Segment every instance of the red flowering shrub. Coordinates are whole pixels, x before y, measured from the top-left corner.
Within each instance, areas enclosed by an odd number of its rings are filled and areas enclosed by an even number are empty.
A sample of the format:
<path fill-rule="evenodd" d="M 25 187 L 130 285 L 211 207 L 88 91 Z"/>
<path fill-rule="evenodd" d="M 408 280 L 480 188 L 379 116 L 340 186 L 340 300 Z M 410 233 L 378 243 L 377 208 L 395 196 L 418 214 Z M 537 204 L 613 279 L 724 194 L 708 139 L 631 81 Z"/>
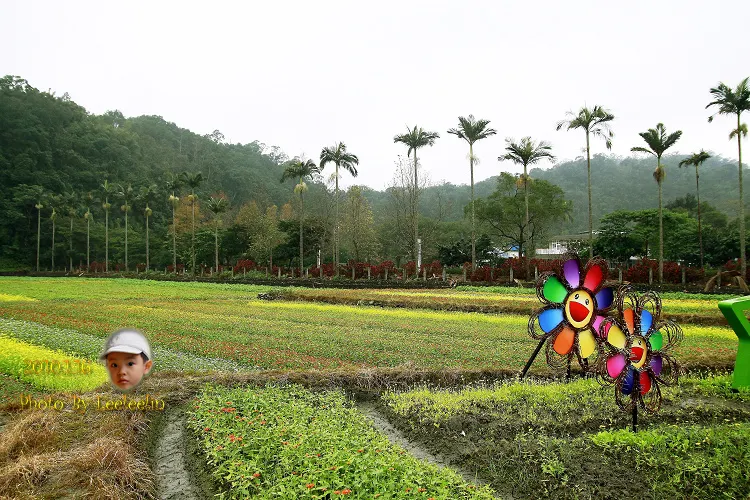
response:
<path fill-rule="evenodd" d="M 250 260 L 239 260 L 234 267 L 235 274 L 248 271 L 252 271 L 257 269 L 257 265 L 254 261 Z"/>
<path fill-rule="evenodd" d="M 428 278 L 435 277 L 442 277 L 443 267 L 440 261 L 436 260 L 429 264 L 425 264 L 423 263 L 420 269 L 420 276 L 424 276 L 424 271 L 426 270 Z"/>
<path fill-rule="evenodd" d="M 623 280 L 638 283 L 649 283 L 649 268 L 652 272 L 653 281 L 658 281 L 658 261 L 653 259 L 642 259 L 633 266 L 623 273 Z M 663 281 L 666 283 L 681 283 L 682 279 L 681 274 L 681 269 L 678 263 L 671 261 L 664 261 L 663 268 Z"/>
<path fill-rule="evenodd" d="M 185 268 L 185 265 L 183 264 L 179 264 L 178 262 L 177 267 L 178 274 L 179 273 L 183 273 Z M 174 273 L 175 270 L 173 265 L 169 265 L 166 270 L 170 273 Z"/>

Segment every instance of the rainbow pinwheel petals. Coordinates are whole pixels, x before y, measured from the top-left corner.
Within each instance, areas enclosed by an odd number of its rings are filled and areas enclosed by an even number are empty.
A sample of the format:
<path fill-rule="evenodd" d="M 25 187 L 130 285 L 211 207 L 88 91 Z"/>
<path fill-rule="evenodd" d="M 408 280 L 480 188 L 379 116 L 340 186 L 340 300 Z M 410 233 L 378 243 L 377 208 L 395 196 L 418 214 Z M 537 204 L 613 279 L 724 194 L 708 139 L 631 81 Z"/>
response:
<path fill-rule="evenodd" d="M 617 303 L 617 316 L 605 320 L 601 326 L 603 354 L 600 358 L 599 375 L 604 381 L 614 384 L 617 404 L 624 410 L 631 410 L 636 404 L 651 412 L 657 411 L 662 403 L 660 384 L 671 384 L 677 381 L 679 368 L 671 353 L 682 338 L 682 332 L 679 326 L 668 320 L 661 320 L 661 300 L 656 294 L 649 292 L 640 296 L 630 289 L 626 288 L 621 291 Z"/>
<path fill-rule="evenodd" d="M 570 258 L 561 265 L 561 272 L 542 275 L 537 284 L 537 296 L 546 305 L 530 317 L 529 324 L 529 334 L 536 340 L 547 339 L 547 360 L 551 367 L 559 367 L 576 356 L 580 362 L 598 352 L 597 332 L 614 300 L 614 291 L 611 286 L 606 286 L 607 270 L 606 262 L 599 260 L 590 260 L 584 269 L 578 258 Z"/>

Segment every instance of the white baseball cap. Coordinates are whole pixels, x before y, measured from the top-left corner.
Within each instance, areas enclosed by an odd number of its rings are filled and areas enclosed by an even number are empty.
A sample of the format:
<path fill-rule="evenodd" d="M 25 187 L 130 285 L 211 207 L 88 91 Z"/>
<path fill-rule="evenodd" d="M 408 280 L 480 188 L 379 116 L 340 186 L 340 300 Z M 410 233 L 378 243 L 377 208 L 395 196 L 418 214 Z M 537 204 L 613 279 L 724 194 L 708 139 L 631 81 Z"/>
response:
<path fill-rule="evenodd" d="M 139 331 L 132 329 L 121 329 L 111 334 L 105 343 L 104 350 L 99 359 L 105 359 L 108 354 L 114 352 L 120 352 L 136 354 L 144 353 L 149 360 L 153 359 L 149 343 L 145 336 Z"/>

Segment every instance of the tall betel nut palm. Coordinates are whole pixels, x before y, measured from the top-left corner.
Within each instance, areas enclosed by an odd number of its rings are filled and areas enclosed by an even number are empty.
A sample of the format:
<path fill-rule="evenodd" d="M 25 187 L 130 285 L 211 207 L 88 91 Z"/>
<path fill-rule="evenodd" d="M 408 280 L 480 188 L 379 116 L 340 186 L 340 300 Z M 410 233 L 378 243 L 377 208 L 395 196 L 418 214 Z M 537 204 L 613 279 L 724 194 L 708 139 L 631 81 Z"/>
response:
<path fill-rule="evenodd" d="M 127 186 L 119 185 L 118 188 L 117 196 L 122 199 L 124 203 L 120 208 L 125 214 L 125 236 L 124 241 L 125 247 L 125 270 L 129 271 L 128 260 L 128 214 L 131 209 L 131 201 L 134 195 L 134 191 L 131 185 L 129 183 Z"/>
<path fill-rule="evenodd" d="M 742 160 L 741 137 L 747 135 L 747 125 L 741 122 L 741 112 L 750 110 L 750 87 L 748 83 L 749 77 L 741 81 L 734 90 L 722 82 L 715 88 L 709 89 L 714 100 L 705 107 L 718 106 L 718 111 L 707 119 L 710 123 L 717 114 L 728 114 L 737 116 L 736 127 L 729 135 L 730 140 L 737 136 L 738 149 L 739 181 L 739 212 L 741 267 L 742 277 L 746 279 L 747 273 L 745 235 L 745 214 L 742 175 Z"/>
<path fill-rule="evenodd" d="M 418 163 L 417 150 L 422 147 L 434 145 L 435 140 L 439 138 L 438 132 L 431 132 L 425 131 L 415 125 L 412 130 L 407 127 L 407 133 L 394 136 L 394 142 L 405 144 L 408 148 L 407 155 L 414 154 L 414 195 L 411 209 L 414 235 L 414 255 L 415 263 L 418 259 L 419 250 L 418 227 L 418 199 L 419 195 L 418 172 Z"/>
<path fill-rule="evenodd" d="M 322 170 L 327 163 L 334 163 L 336 168 L 335 175 L 335 212 L 334 235 L 334 256 L 335 272 L 338 277 L 339 271 L 339 174 L 339 168 L 343 168 L 349 172 L 355 178 L 358 173 L 355 165 L 359 163 L 357 156 L 346 151 L 346 146 L 342 141 L 331 147 L 326 147 L 321 151 L 320 158 L 320 169 Z"/>
<path fill-rule="evenodd" d="M 663 232 L 662 193 L 662 184 L 665 177 L 665 172 L 664 167 L 661 163 L 661 159 L 664 152 L 676 143 L 682 135 L 682 131 L 677 131 L 667 135 L 666 130 L 663 124 L 659 122 L 655 129 L 648 129 L 648 131 L 639 133 L 647 144 L 649 148 L 637 147 L 632 147 L 630 151 L 650 153 L 657 158 L 657 166 L 653 174 L 654 178 L 658 185 L 658 205 L 659 227 L 659 260 L 658 279 L 661 284 L 663 281 L 663 249 L 664 245 Z"/>
<path fill-rule="evenodd" d="M 109 268 L 108 266 L 109 260 L 108 246 L 109 240 L 108 236 L 109 220 L 109 213 L 112 205 L 109 202 L 109 198 L 114 192 L 114 188 L 105 177 L 105 182 L 101 185 L 103 200 L 102 207 L 105 212 L 105 272 L 108 272 Z"/>
<path fill-rule="evenodd" d="M 184 171 L 181 175 L 185 184 L 190 188 L 191 193 L 188 197 L 188 202 L 190 203 L 192 215 L 191 216 L 191 230 L 192 234 L 191 241 L 191 271 L 195 276 L 196 268 L 195 237 L 195 213 L 197 198 L 197 196 L 194 191 L 200 186 L 204 179 L 201 172 L 190 174 Z"/>
<path fill-rule="evenodd" d="M 695 166 L 696 182 L 697 210 L 698 229 L 700 256 L 700 265 L 702 269 L 704 265 L 704 256 L 702 239 L 701 218 L 701 212 L 699 188 L 699 172 L 698 170 L 699 166 L 709 159 L 712 156 L 706 152 L 702 150 L 698 153 L 695 153 L 689 157 L 679 162 L 679 167 L 687 166 Z"/>
<path fill-rule="evenodd" d="M 593 258 L 593 217 L 592 210 L 591 175 L 590 136 L 599 137 L 604 138 L 606 149 L 611 149 L 612 144 L 611 140 L 614 136 L 609 124 L 614 118 L 613 114 L 600 106 L 594 106 L 590 109 L 585 106 L 579 110 L 578 114 L 567 113 L 570 118 L 558 122 L 556 128 L 559 132 L 564 126 L 567 130 L 576 129 L 583 129 L 586 137 L 587 171 L 588 198 L 589 230 L 589 258 Z"/>
<path fill-rule="evenodd" d="M 294 192 L 298 194 L 300 198 L 299 231 L 299 257 L 300 277 L 303 277 L 304 267 L 304 254 L 303 235 L 304 213 L 304 194 L 308 189 L 305 180 L 312 180 L 314 176 L 320 174 L 321 170 L 311 159 L 304 160 L 296 158 L 288 162 L 280 180 L 282 183 L 289 179 L 298 180 L 294 188 Z"/>
<path fill-rule="evenodd" d="M 210 197 L 207 203 L 207 207 L 214 215 L 215 237 L 215 265 L 214 269 L 217 273 L 219 270 L 219 254 L 218 233 L 218 229 L 221 224 L 220 216 L 229 209 L 227 197 L 221 192 L 219 195 Z"/>
<path fill-rule="evenodd" d="M 173 272 L 177 275 L 177 263 L 176 240 L 176 210 L 179 205 L 179 192 L 182 186 L 182 176 L 173 175 L 166 183 L 167 191 L 172 191 L 168 198 L 169 203 L 172 208 L 172 240 L 173 246 Z"/>
<path fill-rule="evenodd" d="M 471 240 L 472 244 L 472 270 L 476 268 L 476 246 L 475 223 L 475 205 L 474 182 L 474 166 L 476 159 L 473 152 L 473 147 L 474 143 L 480 140 L 496 134 L 496 130 L 488 127 L 490 121 L 482 119 L 476 120 L 472 114 L 467 117 L 459 116 L 459 126 L 456 128 L 451 128 L 447 132 L 454 135 L 468 142 L 469 146 L 470 179 L 471 183 L 471 208 L 472 236 Z"/>
<path fill-rule="evenodd" d="M 523 179 L 525 203 L 525 222 L 521 237 L 521 242 L 525 241 L 524 236 L 525 231 L 529 230 L 530 219 L 529 212 L 528 171 L 528 166 L 535 164 L 545 159 L 554 162 L 555 158 L 551 152 L 551 145 L 543 140 L 538 143 L 532 141 L 531 137 L 524 137 L 518 143 L 509 138 L 506 138 L 506 153 L 498 158 L 499 161 L 507 160 L 519 165 L 523 165 Z M 526 265 L 527 279 L 529 279 L 530 271 L 530 260 L 526 258 Z M 524 256 L 528 257 L 528 244 Z"/>
<path fill-rule="evenodd" d="M 153 212 L 150 206 L 158 194 L 158 189 L 155 183 L 150 185 L 140 187 L 139 200 L 144 202 L 145 206 L 143 212 L 145 219 L 146 241 L 146 271 L 150 271 L 150 253 L 149 230 L 149 220 Z"/>

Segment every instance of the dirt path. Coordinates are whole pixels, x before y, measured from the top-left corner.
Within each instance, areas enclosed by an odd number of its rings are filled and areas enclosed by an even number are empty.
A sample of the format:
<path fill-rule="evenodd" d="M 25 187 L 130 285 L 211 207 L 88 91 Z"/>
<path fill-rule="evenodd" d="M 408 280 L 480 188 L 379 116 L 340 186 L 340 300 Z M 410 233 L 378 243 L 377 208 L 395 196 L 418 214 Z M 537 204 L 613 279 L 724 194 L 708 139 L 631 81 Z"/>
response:
<path fill-rule="evenodd" d="M 185 444 L 186 422 L 186 416 L 183 411 L 176 409 L 169 412 L 164 416 L 165 420 L 154 455 L 155 462 L 154 467 L 154 473 L 156 477 L 157 497 L 162 500 L 182 499 L 191 500 L 199 500 L 203 497 L 198 489 L 192 482 L 188 467 L 187 453 Z"/>
<path fill-rule="evenodd" d="M 486 485 L 487 483 L 467 470 L 451 465 L 448 460 L 443 457 L 433 454 L 424 447 L 419 444 L 409 440 L 401 431 L 391 424 L 383 414 L 378 409 L 375 403 L 363 401 L 356 401 L 356 406 L 358 410 L 371 420 L 375 429 L 386 435 L 391 442 L 400 446 L 413 456 L 421 460 L 425 460 L 440 467 L 451 468 L 461 476 L 467 482 L 479 485 Z"/>

